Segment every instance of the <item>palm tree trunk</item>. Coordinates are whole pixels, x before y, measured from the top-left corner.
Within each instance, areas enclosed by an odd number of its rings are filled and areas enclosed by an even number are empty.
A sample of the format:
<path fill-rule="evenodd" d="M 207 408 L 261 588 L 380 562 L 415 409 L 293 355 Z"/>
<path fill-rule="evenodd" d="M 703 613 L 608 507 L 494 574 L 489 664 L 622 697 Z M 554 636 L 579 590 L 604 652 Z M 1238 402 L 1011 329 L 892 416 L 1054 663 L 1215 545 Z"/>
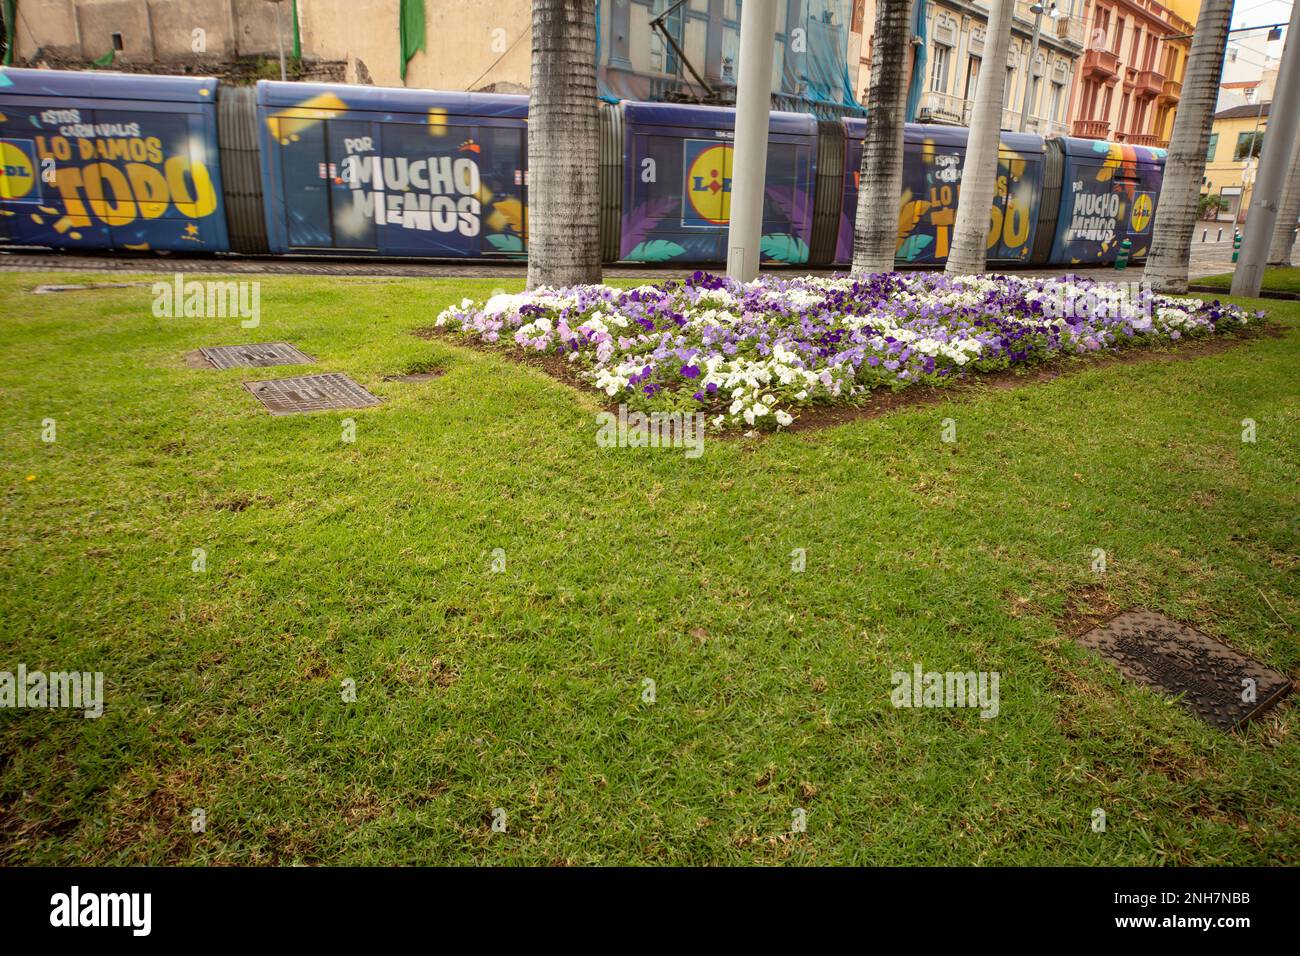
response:
<path fill-rule="evenodd" d="M 995 198 L 1002 113 L 1006 79 L 1006 65 L 1011 29 L 1014 0 L 991 0 L 983 69 L 979 73 L 953 231 L 953 241 L 946 265 L 946 273 L 977 274 L 985 271 L 990 212 Z"/>
<path fill-rule="evenodd" d="M 1157 293 L 1187 293 L 1190 250 L 1197 217 L 1198 203 L 1234 0 L 1205 0 L 1200 10 L 1191 47 L 1181 99 L 1176 114 L 1152 231 L 1152 244 L 1143 275 Z"/>
<path fill-rule="evenodd" d="M 1267 259 L 1267 264 L 1274 266 L 1290 266 L 1297 221 L 1300 216 L 1300 132 L 1298 132 L 1292 147 L 1291 160 Z"/>
<path fill-rule="evenodd" d="M 898 219 L 889 210 L 897 210 L 902 187 L 904 129 L 908 79 L 908 52 L 911 35 L 911 10 L 913 0 L 880 0 L 876 12 L 868 102 L 868 118 L 859 177 L 859 189 L 855 222 L 852 272 L 891 272 L 898 243 Z"/>
<path fill-rule="evenodd" d="M 595 4 L 588 0 L 533 0 L 531 82 L 528 124 L 528 288 L 596 283 L 601 279 L 599 227 L 599 178 L 594 171 L 599 151 L 599 118 L 595 76 Z"/>

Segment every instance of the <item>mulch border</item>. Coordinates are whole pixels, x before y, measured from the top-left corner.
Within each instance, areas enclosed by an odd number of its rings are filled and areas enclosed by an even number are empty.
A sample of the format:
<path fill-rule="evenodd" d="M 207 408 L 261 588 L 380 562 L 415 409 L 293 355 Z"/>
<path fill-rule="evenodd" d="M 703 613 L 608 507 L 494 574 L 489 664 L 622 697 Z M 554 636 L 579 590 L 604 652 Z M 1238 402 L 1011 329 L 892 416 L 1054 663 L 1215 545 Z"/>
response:
<path fill-rule="evenodd" d="M 873 419 L 904 408 L 933 405 L 994 390 L 1018 388 L 1113 365 L 1192 360 L 1260 339 L 1285 337 L 1287 329 L 1266 319 L 1260 323 L 1232 333 L 1158 346 L 1137 347 L 1085 356 L 1061 356 L 1032 367 L 987 373 L 969 373 L 950 387 L 912 383 L 896 391 L 876 388 L 860 405 L 819 405 L 799 410 L 793 423 L 780 430 L 784 432 L 808 431 L 865 419 Z M 540 371 L 581 392 L 601 398 L 603 409 L 617 414 L 619 402 L 609 402 L 606 394 L 578 376 L 575 368 L 555 353 L 532 353 L 466 336 L 443 327 L 423 327 L 411 330 L 411 334 L 421 339 L 474 349 Z M 716 438 L 739 437 L 748 433 L 736 429 L 710 435 Z M 757 434 L 772 434 L 766 428 Z"/>

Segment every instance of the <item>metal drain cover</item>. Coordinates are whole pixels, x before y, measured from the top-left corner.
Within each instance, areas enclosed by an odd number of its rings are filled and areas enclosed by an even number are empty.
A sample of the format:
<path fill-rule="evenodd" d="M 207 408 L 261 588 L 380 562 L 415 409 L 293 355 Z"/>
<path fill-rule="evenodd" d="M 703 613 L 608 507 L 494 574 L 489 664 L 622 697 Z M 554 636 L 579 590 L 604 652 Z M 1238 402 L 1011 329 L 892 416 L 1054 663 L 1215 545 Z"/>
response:
<path fill-rule="evenodd" d="M 1223 731 L 1231 731 L 1283 699 L 1292 689 L 1290 679 L 1196 630 L 1162 614 L 1145 609 L 1124 612 L 1079 638 L 1081 644 L 1099 652 L 1128 678 L 1174 696 L 1181 694 L 1184 709 Z"/>
<path fill-rule="evenodd" d="M 239 367 L 262 367 L 297 364 L 311 364 L 314 360 L 289 343 L 277 342 L 242 345 L 206 347 L 199 350 L 214 368 L 223 369 Z"/>
<path fill-rule="evenodd" d="M 363 408 L 381 404 L 381 400 L 345 375 L 338 373 L 243 383 L 245 387 L 265 405 L 272 415 L 283 415 L 337 409 Z"/>

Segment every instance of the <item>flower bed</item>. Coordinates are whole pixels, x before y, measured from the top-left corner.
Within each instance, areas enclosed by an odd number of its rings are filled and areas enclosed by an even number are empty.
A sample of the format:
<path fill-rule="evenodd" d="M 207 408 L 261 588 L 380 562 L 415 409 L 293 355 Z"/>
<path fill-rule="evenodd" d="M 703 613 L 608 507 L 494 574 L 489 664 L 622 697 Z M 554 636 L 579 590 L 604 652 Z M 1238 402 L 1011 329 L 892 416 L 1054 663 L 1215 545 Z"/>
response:
<path fill-rule="evenodd" d="M 972 372 L 989 372 L 1040 362 L 1057 355 L 1111 350 L 1134 344 L 1160 343 L 1247 326 L 1253 316 L 1233 304 L 1156 296 L 1131 284 L 1100 283 L 1081 278 L 1041 279 L 996 275 L 963 277 L 932 273 L 885 273 L 863 276 L 781 278 L 766 276 L 747 284 L 699 272 L 684 282 L 672 281 L 625 290 L 590 285 L 496 296 L 480 306 L 468 299 L 441 312 L 436 324 L 490 343 L 502 342 L 535 352 L 558 354 L 577 366 L 578 376 L 611 397 L 640 410 L 707 412 L 716 428 L 789 425 L 800 408 L 826 403 L 852 403 L 875 387 L 949 383 Z"/>

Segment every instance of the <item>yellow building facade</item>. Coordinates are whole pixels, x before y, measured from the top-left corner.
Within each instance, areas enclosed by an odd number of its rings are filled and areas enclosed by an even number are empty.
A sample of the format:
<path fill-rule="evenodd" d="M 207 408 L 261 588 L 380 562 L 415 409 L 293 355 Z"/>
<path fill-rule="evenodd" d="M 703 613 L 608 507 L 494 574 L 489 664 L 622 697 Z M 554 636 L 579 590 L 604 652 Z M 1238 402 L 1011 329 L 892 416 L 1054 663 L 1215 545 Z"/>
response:
<path fill-rule="evenodd" d="M 1229 221 L 1244 220 L 1244 210 L 1248 208 L 1264 134 L 1267 126 L 1270 104 L 1264 102 L 1232 107 L 1215 114 L 1201 194 L 1218 196 L 1225 205 L 1216 215 L 1212 213 L 1206 217 Z"/>

